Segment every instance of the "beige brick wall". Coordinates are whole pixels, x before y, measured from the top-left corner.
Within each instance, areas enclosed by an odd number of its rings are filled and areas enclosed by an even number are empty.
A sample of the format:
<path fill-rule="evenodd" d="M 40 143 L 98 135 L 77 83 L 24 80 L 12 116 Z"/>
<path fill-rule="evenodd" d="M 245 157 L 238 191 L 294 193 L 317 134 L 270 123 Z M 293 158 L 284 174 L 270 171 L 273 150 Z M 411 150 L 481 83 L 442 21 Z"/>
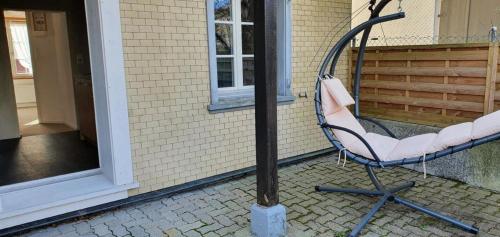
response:
<path fill-rule="evenodd" d="M 206 109 L 210 101 L 207 30 L 205 0 L 120 0 L 121 9 L 131 136 L 135 178 L 140 184 L 140 188 L 131 192 L 131 195 L 155 190 L 255 165 L 254 109 L 214 114 L 210 114 Z M 351 0 L 293 0 L 293 91 L 295 96 L 300 92 L 308 92 L 309 99 L 299 98 L 291 105 L 279 106 L 279 157 L 284 158 L 319 150 L 330 146 L 317 127 L 312 98 L 316 69 L 320 57 L 309 67 L 311 59 L 322 43 L 326 43 L 324 37 L 338 21 L 350 16 Z M 344 77 L 347 73 L 346 64 L 344 60 L 339 71 Z M 348 24 L 338 35 L 345 33 L 349 27 Z"/>

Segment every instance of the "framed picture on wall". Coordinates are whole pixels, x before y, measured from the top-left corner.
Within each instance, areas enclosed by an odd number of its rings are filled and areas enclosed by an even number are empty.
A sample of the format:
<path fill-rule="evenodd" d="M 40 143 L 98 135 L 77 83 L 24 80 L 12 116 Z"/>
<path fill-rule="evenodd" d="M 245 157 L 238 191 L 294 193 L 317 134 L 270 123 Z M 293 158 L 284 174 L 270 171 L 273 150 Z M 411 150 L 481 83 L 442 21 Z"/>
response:
<path fill-rule="evenodd" d="M 46 14 L 43 12 L 32 12 L 33 26 L 33 30 L 37 32 L 43 32 L 47 31 L 47 23 Z"/>

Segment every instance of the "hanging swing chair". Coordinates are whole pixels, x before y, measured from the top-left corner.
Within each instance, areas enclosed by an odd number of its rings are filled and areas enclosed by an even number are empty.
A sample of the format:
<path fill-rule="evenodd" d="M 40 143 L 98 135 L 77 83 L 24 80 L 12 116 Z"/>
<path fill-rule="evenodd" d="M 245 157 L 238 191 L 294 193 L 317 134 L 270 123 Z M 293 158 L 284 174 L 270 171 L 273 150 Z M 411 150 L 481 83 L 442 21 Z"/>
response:
<path fill-rule="evenodd" d="M 390 201 L 424 213 L 454 225 L 470 233 L 477 234 L 479 229 L 448 216 L 433 211 L 396 195 L 398 192 L 409 189 L 415 186 L 415 182 L 411 181 L 396 187 L 388 187 L 383 185 L 374 172 L 374 168 L 385 168 L 408 164 L 423 163 L 425 176 L 425 162 L 433 160 L 483 144 L 500 139 L 500 111 L 481 117 L 473 122 L 460 124 L 445 128 L 438 133 L 431 133 L 405 138 L 400 140 L 387 128 L 377 121 L 366 118 L 360 116 L 359 101 L 361 73 L 367 41 L 372 27 L 377 24 L 403 18 L 405 14 L 401 11 L 392 15 L 379 16 L 380 12 L 392 0 L 383 0 L 374 7 L 376 1 L 372 0 L 370 8 L 371 12 L 370 19 L 354 28 L 341 38 L 328 53 L 323 62 L 319 71 L 315 92 L 315 108 L 320 127 L 330 142 L 348 159 L 365 166 L 366 170 L 375 190 L 350 189 L 321 186 L 316 186 L 316 191 L 322 192 L 347 193 L 382 197 L 352 231 L 350 236 L 358 236 L 362 230 L 379 209 Z M 335 69 L 338 61 L 344 49 L 358 33 L 364 31 L 360 43 L 359 50 L 355 67 L 353 97 L 348 92 L 339 79 L 335 78 Z M 367 132 L 358 121 L 362 120 L 377 126 L 387 133 L 387 136 Z M 346 106 L 354 105 L 354 116 Z"/>

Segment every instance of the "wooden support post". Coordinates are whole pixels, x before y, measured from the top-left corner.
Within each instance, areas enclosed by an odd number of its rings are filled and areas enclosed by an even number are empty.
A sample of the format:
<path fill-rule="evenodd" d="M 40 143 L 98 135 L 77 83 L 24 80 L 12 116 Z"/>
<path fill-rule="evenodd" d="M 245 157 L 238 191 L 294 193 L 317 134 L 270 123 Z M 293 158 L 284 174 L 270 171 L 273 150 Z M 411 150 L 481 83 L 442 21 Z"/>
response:
<path fill-rule="evenodd" d="M 256 156 L 257 178 L 257 203 L 262 206 L 269 207 L 279 204 L 278 189 L 277 160 L 277 0 L 254 0 L 255 6 L 254 40 L 255 48 L 255 79 L 256 137 Z"/>
<path fill-rule="evenodd" d="M 493 43 L 490 43 L 489 47 L 488 62 L 487 67 L 486 86 L 485 97 L 484 110 L 484 114 L 488 114 L 494 112 L 494 105 L 496 89 L 497 75 L 498 70 L 499 50 L 499 45 L 498 41 Z"/>
<path fill-rule="evenodd" d="M 405 81 L 409 84 L 411 83 L 411 77 L 410 75 L 406 75 Z M 407 68 L 411 68 L 412 66 L 412 62 L 411 60 L 407 60 L 406 65 Z M 406 98 L 410 98 L 410 90 L 405 90 L 405 96 Z M 410 106 L 408 105 L 404 105 L 405 107 L 405 111 L 410 111 Z M 408 54 L 410 54 L 412 53 L 412 49 L 408 49 Z"/>
<path fill-rule="evenodd" d="M 449 76 L 445 74 L 443 82 L 445 86 L 448 86 L 449 84 Z M 448 69 L 450 68 L 450 60 L 445 60 L 445 68 Z M 441 114 L 444 116 L 448 115 L 447 114 L 447 109 L 443 108 L 442 107 Z M 447 101 L 448 99 L 448 93 L 443 93 L 443 101 Z M 447 48 L 446 51 L 448 53 L 452 52 L 451 51 L 451 48 Z"/>
<path fill-rule="evenodd" d="M 257 201 L 251 208 L 251 231 L 253 236 L 261 237 L 282 236 L 286 236 L 287 225 L 286 222 L 286 210 L 284 206 L 279 204 L 278 190 L 277 143 L 277 44 L 277 15 L 278 0 L 254 0 L 255 18 L 254 28 L 255 68 L 255 101 L 256 135 Z"/>
<path fill-rule="evenodd" d="M 375 68 L 381 67 L 380 66 L 380 64 L 379 60 L 376 60 L 375 63 Z M 374 91 L 375 95 L 380 96 L 379 92 L 379 88 L 375 88 Z M 375 74 L 375 81 L 379 81 L 379 74 L 377 74 L 379 73 Z M 378 108 L 378 102 L 374 102 L 374 108 Z M 381 52 L 378 50 L 376 50 L 375 53 L 377 55 Z"/>

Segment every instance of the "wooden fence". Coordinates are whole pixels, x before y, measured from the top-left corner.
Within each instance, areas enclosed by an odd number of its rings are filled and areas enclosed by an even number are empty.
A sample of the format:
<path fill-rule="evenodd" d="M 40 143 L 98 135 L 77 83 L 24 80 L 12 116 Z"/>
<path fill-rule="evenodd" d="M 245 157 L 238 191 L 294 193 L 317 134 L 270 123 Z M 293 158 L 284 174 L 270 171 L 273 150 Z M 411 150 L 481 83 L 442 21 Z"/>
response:
<path fill-rule="evenodd" d="M 498 43 L 490 44 L 446 45 L 382 47 L 368 47 L 366 52 L 361 85 L 361 114 L 379 118 L 437 126 L 445 126 L 462 122 L 471 121 L 476 118 L 500 109 L 500 98 L 499 47 Z M 353 66 L 357 56 L 357 50 L 355 47 L 351 54 Z M 354 67 L 350 71 L 354 74 Z"/>

